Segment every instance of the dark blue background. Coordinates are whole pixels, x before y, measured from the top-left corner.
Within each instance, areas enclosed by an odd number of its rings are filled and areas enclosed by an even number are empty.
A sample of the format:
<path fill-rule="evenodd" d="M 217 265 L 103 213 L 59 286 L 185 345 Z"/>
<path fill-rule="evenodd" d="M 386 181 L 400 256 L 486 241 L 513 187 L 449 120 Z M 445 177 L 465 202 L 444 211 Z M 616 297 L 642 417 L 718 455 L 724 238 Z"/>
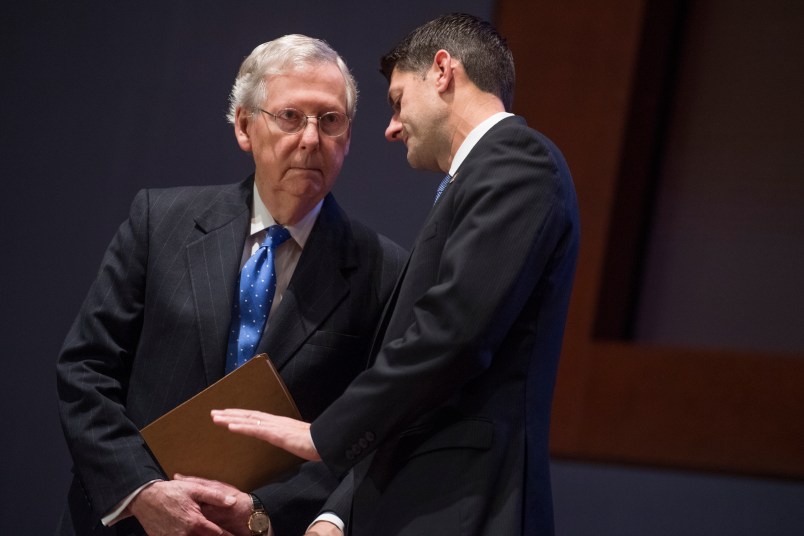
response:
<path fill-rule="evenodd" d="M 184 0 L 156 2 L 18 2 L 3 8 L 0 39 L 2 45 L 0 119 L 2 138 L 0 224 L 3 255 L 0 300 L 4 370 L 0 386 L 3 437 L 0 465 L 0 535 L 50 534 L 57 523 L 69 479 L 70 462 L 57 418 L 54 366 L 61 342 L 96 271 L 105 246 L 125 216 L 134 193 L 142 187 L 237 182 L 253 169 L 250 155 L 241 152 L 225 119 L 228 92 L 241 60 L 258 44 L 288 33 L 303 33 L 325 39 L 345 57 L 359 82 L 361 93 L 350 152 L 335 191 L 342 205 L 354 215 L 408 247 L 431 202 L 438 177 L 409 170 L 402 145 L 387 143 L 382 136 L 390 113 L 385 99 L 386 81 L 377 73 L 378 58 L 415 26 L 442 12 L 460 10 L 491 18 L 494 4 L 489 0 L 418 0 L 401 3 L 312 1 L 248 1 L 226 2 Z M 558 535 L 603 534 L 793 534 L 804 525 L 804 491 L 800 484 L 653 470 L 556 462 L 553 466 Z"/>

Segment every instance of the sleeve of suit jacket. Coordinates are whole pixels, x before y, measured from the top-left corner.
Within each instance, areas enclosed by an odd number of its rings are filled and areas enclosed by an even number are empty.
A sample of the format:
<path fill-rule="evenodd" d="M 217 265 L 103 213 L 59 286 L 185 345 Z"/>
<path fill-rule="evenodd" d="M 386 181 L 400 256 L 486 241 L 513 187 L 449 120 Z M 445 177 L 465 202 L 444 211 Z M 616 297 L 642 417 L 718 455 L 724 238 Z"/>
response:
<path fill-rule="evenodd" d="M 163 478 L 163 474 L 145 448 L 137 427 L 127 416 L 125 408 L 127 383 L 142 323 L 147 255 L 147 194 L 141 191 L 132 204 L 129 218 L 119 229 L 107 250 L 96 278 L 65 341 L 57 366 L 57 379 L 62 425 L 74 463 L 74 470 L 94 510 L 100 515 L 108 512 L 127 494 L 149 480 Z"/>
<path fill-rule="evenodd" d="M 548 269 L 548 264 L 575 229 L 575 196 L 564 159 L 547 139 L 515 120 L 493 128 L 474 148 L 459 170 L 457 179 L 433 210 L 416 241 L 383 346 L 373 366 L 354 381 L 346 392 L 312 424 L 312 436 L 324 462 L 338 474 L 343 474 L 369 455 L 377 445 L 391 438 L 424 412 L 448 399 L 490 366 L 495 350 Z"/>

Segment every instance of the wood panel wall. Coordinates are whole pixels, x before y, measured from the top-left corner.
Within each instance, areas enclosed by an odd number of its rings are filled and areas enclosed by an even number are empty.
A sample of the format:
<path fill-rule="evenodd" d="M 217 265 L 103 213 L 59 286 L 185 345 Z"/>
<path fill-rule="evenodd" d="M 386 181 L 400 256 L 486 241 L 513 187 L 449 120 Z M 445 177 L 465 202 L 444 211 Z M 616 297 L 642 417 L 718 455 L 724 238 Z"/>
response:
<path fill-rule="evenodd" d="M 683 1 L 623 0 L 616 2 L 517 0 L 498 0 L 496 24 L 513 49 L 518 70 L 514 110 L 555 141 L 565 153 L 574 177 L 581 207 L 582 245 L 554 403 L 551 449 L 554 457 L 792 478 L 804 478 L 804 358 L 763 353 L 660 347 L 634 343 L 629 337 L 646 224 L 649 219 L 657 159 L 661 156 L 662 129 L 673 80 L 675 54 L 684 19 Z"/>

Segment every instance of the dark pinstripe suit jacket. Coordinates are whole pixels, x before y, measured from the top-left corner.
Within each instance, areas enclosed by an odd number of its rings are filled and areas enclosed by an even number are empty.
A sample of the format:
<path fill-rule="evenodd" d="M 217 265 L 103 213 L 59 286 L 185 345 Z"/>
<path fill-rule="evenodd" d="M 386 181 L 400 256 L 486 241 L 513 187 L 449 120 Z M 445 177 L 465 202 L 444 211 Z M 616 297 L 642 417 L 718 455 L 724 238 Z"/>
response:
<path fill-rule="evenodd" d="M 142 483 L 165 476 L 146 450 L 137 430 L 223 376 L 231 306 L 249 221 L 253 179 L 236 185 L 141 190 L 132 204 L 129 218 L 120 228 L 106 252 L 97 277 L 67 337 L 56 368 L 63 428 L 74 463 L 74 477 L 60 534 L 141 534 L 141 529 L 133 518 L 107 529 L 99 528 L 99 518 Z M 369 347 L 380 315 L 406 258 L 401 248 L 357 222 L 348 219 L 330 194 L 325 200 L 290 284 L 257 351 L 269 353 L 292 393 L 304 419 L 313 420 L 366 365 Z M 305 464 L 294 477 L 258 491 L 273 521 L 277 536 L 301 534 L 337 482 L 321 464 Z"/>
<path fill-rule="evenodd" d="M 348 390 L 311 425 L 314 441 L 327 466 L 341 474 L 353 467 L 358 484 L 353 503 L 351 534 L 358 536 L 501 536 L 553 534 L 548 457 L 548 430 L 552 393 L 578 248 L 579 230 L 576 198 L 568 168 L 558 149 L 546 137 L 527 127 L 523 119 L 512 116 L 496 124 L 474 147 L 426 220 L 412 250 L 408 266 L 395 293 L 393 312 L 382 321 L 387 327 L 374 365 L 355 380 Z"/>

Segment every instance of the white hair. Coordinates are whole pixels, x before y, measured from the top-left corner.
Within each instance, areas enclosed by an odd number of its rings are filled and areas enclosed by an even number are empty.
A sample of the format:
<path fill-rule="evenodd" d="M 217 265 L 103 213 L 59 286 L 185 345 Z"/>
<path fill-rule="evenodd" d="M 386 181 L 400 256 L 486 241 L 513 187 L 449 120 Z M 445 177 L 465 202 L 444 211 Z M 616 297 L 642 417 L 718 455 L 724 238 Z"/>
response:
<path fill-rule="evenodd" d="M 357 84 L 344 61 L 325 41 L 298 34 L 290 34 L 257 46 L 241 65 L 231 91 L 227 118 L 230 123 L 234 124 L 237 107 L 254 111 L 266 98 L 267 78 L 273 75 L 282 74 L 300 66 L 328 63 L 335 63 L 344 77 L 346 89 L 346 113 L 350 118 L 354 118 L 358 95 Z"/>

